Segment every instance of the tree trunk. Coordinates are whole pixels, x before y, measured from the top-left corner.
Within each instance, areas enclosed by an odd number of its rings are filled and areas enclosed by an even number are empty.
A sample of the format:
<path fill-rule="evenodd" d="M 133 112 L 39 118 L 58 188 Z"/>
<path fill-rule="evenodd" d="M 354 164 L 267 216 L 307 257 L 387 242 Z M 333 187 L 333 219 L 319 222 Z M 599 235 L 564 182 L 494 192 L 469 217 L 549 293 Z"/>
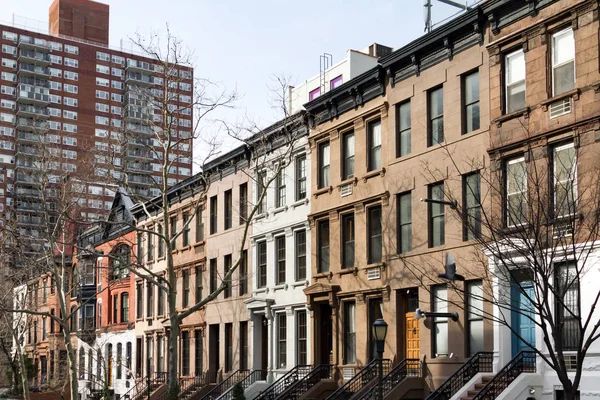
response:
<path fill-rule="evenodd" d="M 65 332 L 65 344 L 67 351 L 68 362 L 69 372 L 69 379 L 71 400 L 78 400 L 78 378 L 77 363 L 75 357 L 75 352 L 73 348 L 72 344 L 70 340 L 70 334 L 68 337 Z"/>
<path fill-rule="evenodd" d="M 28 379 L 27 372 L 25 364 L 25 359 L 23 353 L 19 350 L 21 349 L 17 349 L 18 359 L 20 369 L 21 373 L 20 372 L 21 381 L 23 392 L 23 398 L 24 400 L 28 400 L 30 399 Z M 15 376 L 15 380 L 16 382 L 16 378 Z"/>
<path fill-rule="evenodd" d="M 178 360 L 177 347 L 180 331 L 178 318 L 172 316 L 170 320 L 171 325 L 169 335 L 169 342 L 168 349 L 169 353 L 168 378 L 168 385 L 167 400 L 177 400 L 179 392 L 178 371 Z M 169 309 L 172 303 L 174 309 L 175 301 L 170 302 Z"/>

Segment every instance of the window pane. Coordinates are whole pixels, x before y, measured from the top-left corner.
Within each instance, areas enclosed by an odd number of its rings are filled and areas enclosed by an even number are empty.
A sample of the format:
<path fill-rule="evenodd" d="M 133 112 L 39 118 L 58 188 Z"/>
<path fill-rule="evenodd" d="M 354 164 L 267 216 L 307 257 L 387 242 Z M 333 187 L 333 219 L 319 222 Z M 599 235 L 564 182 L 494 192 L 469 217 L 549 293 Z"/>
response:
<path fill-rule="evenodd" d="M 520 81 L 525 80 L 525 60 L 523 51 L 517 51 L 517 52 L 507 55 L 506 59 L 507 71 L 507 84 L 512 84 Z"/>
<path fill-rule="evenodd" d="M 430 92 L 430 103 L 429 105 L 430 117 L 433 118 L 443 115 L 443 93 L 442 88 L 440 88 Z"/>
<path fill-rule="evenodd" d="M 475 72 L 466 76 L 465 77 L 465 82 L 464 86 L 465 92 L 465 104 L 469 104 L 479 100 L 479 72 Z"/>
<path fill-rule="evenodd" d="M 373 207 L 369 209 L 369 263 L 376 263 L 381 262 L 382 256 L 382 234 L 381 211 L 381 207 Z"/>
<path fill-rule="evenodd" d="M 519 224 L 524 222 L 525 218 L 527 194 L 527 179 L 524 158 L 521 158 L 509 161 L 506 168 L 507 178 L 507 223 L 509 226 Z"/>
<path fill-rule="evenodd" d="M 469 329 L 469 354 L 472 355 L 476 354 L 478 352 L 483 351 L 483 320 L 478 320 L 476 321 L 471 321 Z"/>
<path fill-rule="evenodd" d="M 354 133 L 349 133 L 344 136 L 344 165 L 343 180 L 348 179 L 354 177 L 354 157 L 355 153 L 354 144 Z"/>
<path fill-rule="evenodd" d="M 563 65 L 554 68 L 554 86 L 553 84 L 554 95 L 558 95 L 562 93 L 568 92 L 574 88 L 575 79 L 574 60 Z"/>
<path fill-rule="evenodd" d="M 431 145 L 433 145 L 441 143 L 444 141 L 444 123 L 443 118 L 439 118 L 431 121 Z"/>
<path fill-rule="evenodd" d="M 575 45 L 573 35 L 573 31 L 569 29 L 558 33 L 553 36 L 553 65 L 555 66 L 566 62 L 574 59 L 575 55 Z"/>
<path fill-rule="evenodd" d="M 381 167 L 381 121 L 377 121 L 369 124 L 369 170 L 373 170 L 377 169 Z"/>
<path fill-rule="evenodd" d="M 410 102 L 405 102 L 399 106 L 397 111 L 398 115 L 398 128 L 397 145 L 396 156 L 399 157 L 404 156 L 411 153 L 411 125 Z"/>
<path fill-rule="evenodd" d="M 480 115 L 479 102 L 466 106 L 466 132 L 469 132 L 480 129 Z"/>

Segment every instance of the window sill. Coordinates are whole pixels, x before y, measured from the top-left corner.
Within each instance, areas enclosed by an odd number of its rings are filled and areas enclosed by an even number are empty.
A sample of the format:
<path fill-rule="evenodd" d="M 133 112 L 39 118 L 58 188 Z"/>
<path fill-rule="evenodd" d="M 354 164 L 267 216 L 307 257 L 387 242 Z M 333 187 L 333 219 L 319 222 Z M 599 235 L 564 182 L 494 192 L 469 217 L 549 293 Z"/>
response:
<path fill-rule="evenodd" d="M 308 205 L 309 201 L 308 198 L 306 198 L 298 200 L 292 204 L 291 205 L 292 208 L 296 208 L 300 206 L 307 205 Z"/>
<path fill-rule="evenodd" d="M 490 122 L 496 124 L 496 127 L 499 128 L 501 127 L 503 123 L 513 119 L 518 118 L 522 116 L 525 118 L 528 118 L 530 113 L 530 107 L 526 107 L 519 110 L 512 112 L 513 113 L 503 115 Z"/>
<path fill-rule="evenodd" d="M 171 251 L 171 254 L 177 254 L 179 251 L 179 249 L 175 249 Z"/>
<path fill-rule="evenodd" d="M 178 250 L 181 252 L 183 252 L 191 249 L 191 245 L 188 245 L 184 247 Z"/>
<path fill-rule="evenodd" d="M 280 290 L 286 290 L 288 289 L 288 285 L 286 284 L 280 284 L 273 286 L 273 288 L 272 288 L 274 292 Z"/>
<path fill-rule="evenodd" d="M 313 195 L 316 199 L 319 196 L 328 193 L 326 194 L 331 194 L 333 190 L 333 187 L 331 186 L 326 186 L 328 187 L 320 188 L 318 189 L 313 192 Z"/>
<path fill-rule="evenodd" d="M 384 167 L 371 171 L 366 174 L 362 177 L 363 182 L 365 182 L 365 183 L 370 179 L 375 177 L 378 176 L 384 177 L 386 172 L 386 168 Z"/>
<path fill-rule="evenodd" d="M 157 261 L 157 263 L 166 259 L 166 257 L 164 256 L 157 258 L 156 263 Z"/>
<path fill-rule="evenodd" d="M 333 277 L 333 273 L 330 271 L 328 272 L 324 272 L 318 273 L 313 275 L 313 279 L 316 280 L 323 278 L 331 279 Z"/>
<path fill-rule="evenodd" d="M 253 291 L 254 294 L 267 293 L 269 292 L 268 288 L 259 288 Z"/>
<path fill-rule="evenodd" d="M 194 244 L 193 243 L 193 247 L 197 247 L 205 245 L 205 240 L 201 240 L 203 241 L 199 241 Z"/>
<path fill-rule="evenodd" d="M 285 205 L 277 208 L 276 208 L 272 211 L 274 215 L 275 214 L 276 214 L 287 211 L 289 206 Z"/>
<path fill-rule="evenodd" d="M 550 98 L 541 102 L 540 104 L 541 104 L 543 111 L 547 111 L 550 104 L 560 100 L 562 100 L 567 98 L 571 98 L 575 101 L 579 100 L 580 94 L 581 92 L 579 88 L 577 88 L 570 91 L 561 94 Z"/>
<path fill-rule="evenodd" d="M 308 286 L 309 283 L 308 280 L 303 280 L 305 281 L 298 281 L 291 284 L 291 285 L 293 288 L 303 286 Z"/>
<path fill-rule="evenodd" d="M 348 268 L 344 268 L 340 267 L 340 271 L 337 273 L 340 278 L 343 274 L 344 275 L 352 274 L 356 276 L 358 274 L 359 268 L 357 267 Z"/>
<path fill-rule="evenodd" d="M 254 218 L 255 221 L 258 220 L 266 218 L 268 215 L 268 213 L 264 212 L 263 213 L 255 215 Z"/>

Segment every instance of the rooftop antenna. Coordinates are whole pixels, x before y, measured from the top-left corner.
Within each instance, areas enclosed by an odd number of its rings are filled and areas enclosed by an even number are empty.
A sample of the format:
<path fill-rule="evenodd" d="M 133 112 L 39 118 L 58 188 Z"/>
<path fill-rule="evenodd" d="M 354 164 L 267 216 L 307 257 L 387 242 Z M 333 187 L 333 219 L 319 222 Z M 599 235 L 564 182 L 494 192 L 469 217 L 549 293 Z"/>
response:
<path fill-rule="evenodd" d="M 432 0 L 425 0 L 424 8 L 425 14 L 425 27 L 424 31 L 428 33 L 431 32 L 433 26 L 432 21 L 432 16 L 431 12 L 432 4 Z M 462 10 L 470 10 L 471 8 L 465 3 L 464 5 L 460 3 L 450 0 L 436 0 L 445 4 L 458 8 Z"/>
<path fill-rule="evenodd" d="M 323 53 L 320 57 L 320 93 L 321 95 L 325 93 L 326 89 L 326 72 L 332 65 L 332 55 L 328 53 Z"/>

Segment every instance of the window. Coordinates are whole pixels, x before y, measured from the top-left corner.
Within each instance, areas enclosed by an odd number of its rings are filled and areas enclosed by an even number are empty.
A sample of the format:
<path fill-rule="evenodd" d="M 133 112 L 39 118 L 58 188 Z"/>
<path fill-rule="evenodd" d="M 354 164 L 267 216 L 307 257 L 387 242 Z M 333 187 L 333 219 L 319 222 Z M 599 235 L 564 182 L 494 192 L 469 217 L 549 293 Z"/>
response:
<path fill-rule="evenodd" d="M 523 50 L 518 50 L 505 56 L 505 66 L 506 70 L 505 75 L 506 89 L 505 87 L 506 107 L 506 113 L 511 113 L 525 107 L 526 85 L 526 72 L 525 59 Z"/>
<path fill-rule="evenodd" d="M 165 244 L 164 240 L 162 236 L 160 236 L 164 234 L 164 227 L 162 224 L 158 224 L 157 228 L 158 230 L 157 241 L 158 241 L 157 245 L 158 253 L 158 257 L 159 259 L 165 256 Z"/>
<path fill-rule="evenodd" d="M 369 264 L 378 263 L 382 261 L 382 223 L 381 206 L 377 206 L 368 208 L 368 228 L 369 232 L 368 241 L 368 260 Z"/>
<path fill-rule="evenodd" d="M 229 254 L 224 256 L 224 278 L 223 278 L 225 281 L 225 276 L 230 272 L 232 265 L 232 256 L 233 255 Z M 232 295 L 232 288 L 231 290 L 232 283 L 232 278 L 230 277 L 231 278 L 227 278 L 225 288 L 223 292 L 224 294 L 224 298 L 230 298 Z"/>
<path fill-rule="evenodd" d="M 248 273 L 247 254 L 247 250 L 243 250 L 242 255 L 239 266 L 239 295 L 242 296 L 248 293 L 248 289 L 247 283 Z"/>
<path fill-rule="evenodd" d="M 297 312 L 296 316 L 297 326 L 297 356 L 296 365 L 307 365 L 307 354 L 308 350 L 307 345 L 307 315 L 306 311 L 302 310 Z"/>
<path fill-rule="evenodd" d="M 554 194 L 553 199 L 555 216 L 560 217 L 574 214 L 577 203 L 577 158 L 575 149 L 573 143 L 569 143 L 563 145 L 554 147 L 553 152 L 554 184 Z"/>
<path fill-rule="evenodd" d="M 278 336 L 277 334 L 278 346 L 277 359 L 279 368 L 286 368 L 287 347 L 286 343 L 287 329 L 287 316 L 285 312 L 283 313 L 278 313 L 277 316 Z"/>
<path fill-rule="evenodd" d="M 190 223 L 190 217 L 189 213 L 183 213 L 183 223 L 182 242 L 182 246 L 185 247 L 189 246 L 191 242 Z"/>
<path fill-rule="evenodd" d="M 210 260 L 209 265 L 210 263 L 209 270 L 210 285 L 209 289 L 212 294 L 217 288 L 217 260 L 218 259 L 214 258 Z"/>
<path fill-rule="evenodd" d="M 296 231 L 295 236 L 296 262 L 296 281 L 306 280 L 306 233 L 305 229 L 300 231 Z"/>
<path fill-rule="evenodd" d="M 556 297 L 555 301 L 556 305 L 557 322 L 557 330 L 562 332 L 562 345 L 564 350 L 570 351 L 579 349 L 580 327 L 580 290 L 579 271 L 575 261 L 560 263 L 555 264 L 556 293 Z"/>
<path fill-rule="evenodd" d="M 286 280 L 286 240 L 285 236 L 279 236 L 275 238 L 276 265 L 276 284 L 284 284 Z"/>
<path fill-rule="evenodd" d="M 320 94 L 320 87 L 309 92 L 309 101 L 311 101 L 318 97 Z"/>
<path fill-rule="evenodd" d="M 480 176 L 479 171 L 463 176 L 463 211 L 464 215 L 463 222 L 463 240 L 472 240 L 480 237 L 481 231 L 481 212 L 480 189 Z"/>
<path fill-rule="evenodd" d="M 112 298 L 113 308 L 112 321 L 110 321 L 114 324 L 117 324 L 118 322 L 118 309 L 119 311 L 118 302 L 118 295 L 113 295 Z"/>
<path fill-rule="evenodd" d="M 225 369 L 224 367 L 225 372 L 229 372 L 232 370 L 233 358 L 233 323 L 226 323 L 225 326 Z"/>
<path fill-rule="evenodd" d="M 231 189 L 224 192 L 224 229 L 227 230 L 231 228 L 232 226 L 232 191 Z"/>
<path fill-rule="evenodd" d="M 190 350 L 189 331 L 181 331 L 181 349 L 182 355 L 181 359 L 182 365 L 182 376 L 190 376 Z"/>
<path fill-rule="evenodd" d="M 241 321 L 239 324 L 239 340 L 240 344 L 239 345 L 240 353 L 239 368 L 242 370 L 248 370 L 248 321 Z"/>
<path fill-rule="evenodd" d="M 397 210 L 398 220 L 397 218 L 398 225 L 397 229 L 398 235 L 398 253 L 405 253 L 412 250 L 412 198 L 411 192 L 408 192 L 397 195 Z"/>
<path fill-rule="evenodd" d="M 260 171 L 257 175 L 257 204 L 258 202 L 257 213 L 262 214 L 267 211 L 267 201 L 266 182 L 267 178 L 266 175 L 266 171 Z M 261 199 L 262 196 L 262 201 Z"/>
<path fill-rule="evenodd" d="M 445 241 L 445 219 L 444 204 L 428 203 L 429 235 L 429 247 L 434 247 L 444 245 Z M 442 181 L 441 183 L 432 184 L 428 186 L 428 199 L 444 201 L 444 185 Z"/>
<path fill-rule="evenodd" d="M 116 379 L 122 379 L 122 343 L 118 343 L 117 345 L 116 362 L 117 360 L 116 371 Z"/>
<path fill-rule="evenodd" d="M 267 245 L 265 241 L 257 243 L 257 264 L 258 268 L 257 269 L 258 273 L 257 280 L 257 287 L 262 288 L 266 287 L 267 281 Z"/>
<path fill-rule="evenodd" d="M 340 75 L 330 81 L 330 88 L 333 89 L 337 87 L 342 85 L 343 81 L 343 79 L 342 75 Z"/>
<path fill-rule="evenodd" d="M 65 92 L 76 94 L 78 93 L 78 86 L 64 83 L 63 87 Z"/>
<path fill-rule="evenodd" d="M 64 78 L 67 79 L 71 80 L 78 81 L 78 73 L 71 71 L 64 71 Z"/>
<path fill-rule="evenodd" d="M 78 376 L 80 380 L 85 378 L 85 351 L 83 347 L 81 347 L 78 352 L 79 358 L 78 362 L 79 362 Z"/>
<path fill-rule="evenodd" d="M 154 260 L 154 234 L 150 232 L 147 232 L 147 240 L 148 246 L 147 257 L 147 261 L 150 262 Z"/>
<path fill-rule="evenodd" d="M 344 305 L 344 364 L 352 364 L 356 363 L 356 331 L 355 308 L 355 302 L 345 302 Z"/>
<path fill-rule="evenodd" d="M 136 375 L 138 376 L 142 376 L 143 356 L 143 343 L 142 338 L 138 337 L 137 339 L 136 337 Z"/>
<path fill-rule="evenodd" d="M 343 152 L 342 159 L 342 180 L 346 180 L 354 177 L 354 158 L 355 154 L 354 137 L 354 132 L 348 132 L 343 135 L 342 152 Z"/>
<path fill-rule="evenodd" d="M 143 316 L 143 301 L 142 284 L 143 283 L 140 282 L 136 283 L 136 318 L 140 320 Z"/>
<path fill-rule="evenodd" d="M 448 319 L 443 317 L 437 317 L 433 318 L 433 326 L 431 331 L 434 336 L 433 342 L 432 357 L 435 357 L 448 354 Z M 444 313 L 448 312 L 447 291 L 447 287 L 444 285 L 437 285 L 432 288 L 432 296 L 433 312 L 440 313 Z"/>
<path fill-rule="evenodd" d="M 276 206 L 277 208 L 285 206 L 286 200 L 286 190 L 285 171 L 282 167 L 277 175 L 276 182 L 276 193 L 275 191 L 276 199 Z"/>
<path fill-rule="evenodd" d="M 342 216 L 342 268 L 354 268 L 355 244 L 354 216 L 355 214 L 346 214 Z"/>
<path fill-rule="evenodd" d="M 194 330 L 195 356 L 195 365 L 194 376 L 202 376 L 203 372 L 203 338 L 201 330 Z"/>
<path fill-rule="evenodd" d="M 247 218 L 248 198 L 247 183 L 244 183 L 239 186 L 239 225 L 245 225 Z"/>
<path fill-rule="evenodd" d="M 302 155 L 297 157 L 295 163 L 296 185 L 296 201 L 298 201 L 306 198 L 307 195 L 306 190 L 306 155 Z"/>
<path fill-rule="evenodd" d="M 97 64 L 96 67 L 96 72 L 106 74 L 110 74 L 110 67 L 108 66 Z"/>
<path fill-rule="evenodd" d="M 523 156 L 509 161 L 505 165 L 506 195 L 506 224 L 508 227 L 524 224 L 527 210 L 527 180 L 525 160 Z"/>
<path fill-rule="evenodd" d="M 64 44 L 64 52 L 77 55 L 78 53 L 79 55 L 79 48 L 76 46 Z"/>
<path fill-rule="evenodd" d="M 553 97 L 574 89 L 575 79 L 575 45 L 574 41 L 573 30 L 570 28 L 552 35 L 552 79 L 553 83 L 552 87 L 553 93 Z"/>
<path fill-rule="evenodd" d="M 409 100 L 398 105 L 396 110 L 397 114 L 397 125 L 396 148 L 396 157 L 400 157 L 405 156 L 411 153 L 411 104 Z"/>
<path fill-rule="evenodd" d="M 463 116 L 463 132 L 468 133 L 480 129 L 480 115 L 479 100 L 480 96 L 479 91 L 479 72 L 476 71 L 464 76 L 462 80 Z"/>
<path fill-rule="evenodd" d="M 146 301 L 147 299 L 146 309 L 147 313 L 146 314 L 147 317 L 152 317 L 153 315 L 154 302 L 153 300 L 154 288 L 152 283 L 150 282 L 146 282 L 147 294 Z"/>
<path fill-rule="evenodd" d="M 64 57 L 64 65 L 69 67 L 78 68 L 78 61 L 77 59 L 73 59 L 66 57 Z"/>
<path fill-rule="evenodd" d="M 217 231 L 217 196 L 214 196 L 210 198 L 210 233 L 214 235 Z"/>
<path fill-rule="evenodd" d="M 319 144 L 319 150 L 318 154 L 319 156 L 318 165 L 319 169 L 318 182 L 319 188 L 323 188 L 329 186 L 330 178 L 330 145 L 328 141 L 323 143 Z"/>
<path fill-rule="evenodd" d="M 469 356 L 473 356 L 478 352 L 483 351 L 484 346 L 483 331 L 483 294 L 482 281 L 478 280 L 476 281 L 471 281 L 466 283 L 467 295 L 467 327 Z"/>
<path fill-rule="evenodd" d="M 444 131 L 443 108 L 443 88 L 439 87 L 428 92 L 428 120 L 429 124 L 428 128 L 428 146 L 432 146 L 444 142 Z"/>
<path fill-rule="evenodd" d="M 170 225 L 170 238 L 172 242 L 172 247 L 175 248 L 177 247 L 177 241 L 176 237 L 177 233 L 177 216 L 175 215 L 170 217 L 169 221 Z"/>
<path fill-rule="evenodd" d="M 204 229 L 203 212 L 202 207 L 199 207 L 196 212 L 196 225 L 195 229 L 196 229 L 195 233 L 196 237 L 195 236 L 196 242 L 200 242 L 204 241 Z"/>
<path fill-rule="evenodd" d="M 109 105 L 107 104 L 99 103 L 95 103 L 95 107 L 96 111 L 103 112 L 109 113 Z"/>
<path fill-rule="evenodd" d="M 182 270 L 182 289 L 183 293 L 182 300 L 182 307 L 185 308 L 189 307 L 190 301 L 190 287 L 189 272 L 188 270 L 184 270 L 183 272 Z"/>
<path fill-rule="evenodd" d="M 372 171 L 381 168 L 382 164 L 382 140 L 381 123 L 380 119 L 375 121 L 371 121 L 368 125 L 368 171 Z"/>
<path fill-rule="evenodd" d="M 317 237 L 318 245 L 318 273 L 329 272 L 330 267 L 330 263 L 329 232 L 329 220 L 323 220 L 318 222 L 318 233 Z"/>
<path fill-rule="evenodd" d="M 165 312 L 164 308 L 165 308 L 164 296 L 164 292 L 161 288 L 157 286 L 157 316 L 163 316 Z M 160 283 L 164 284 L 164 280 L 162 278 L 158 278 Z"/>

